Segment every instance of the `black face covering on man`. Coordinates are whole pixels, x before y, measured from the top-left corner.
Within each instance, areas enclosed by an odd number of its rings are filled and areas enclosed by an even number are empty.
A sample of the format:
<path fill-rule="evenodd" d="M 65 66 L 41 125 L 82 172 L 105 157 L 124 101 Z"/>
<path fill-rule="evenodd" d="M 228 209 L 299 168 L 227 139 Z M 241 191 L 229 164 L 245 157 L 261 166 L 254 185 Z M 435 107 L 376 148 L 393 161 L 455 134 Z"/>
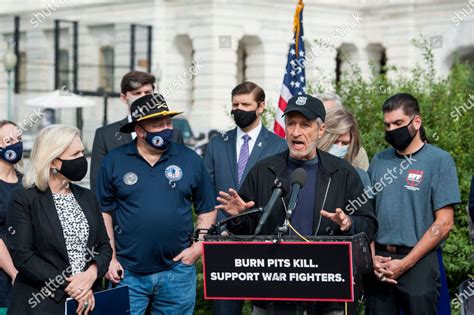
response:
<path fill-rule="evenodd" d="M 231 111 L 231 115 L 232 115 L 238 127 L 242 128 L 241 129 L 245 128 L 249 126 L 257 119 L 257 115 L 256 110 L 254 111 L 245 111 L 238 109 L 236 109 Z"/>

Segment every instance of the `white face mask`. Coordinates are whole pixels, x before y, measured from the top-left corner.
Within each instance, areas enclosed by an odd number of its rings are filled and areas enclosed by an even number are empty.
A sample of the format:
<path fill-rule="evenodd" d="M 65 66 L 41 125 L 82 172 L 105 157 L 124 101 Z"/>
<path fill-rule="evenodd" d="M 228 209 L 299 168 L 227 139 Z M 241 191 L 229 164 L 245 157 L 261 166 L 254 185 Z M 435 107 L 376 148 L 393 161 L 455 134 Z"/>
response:
<path fill-rule="evenodd" d="M 329 153 L 340 158 L 344 158 L 347 154 L 349 149 L 349 145 L 342 146 L 335 144 L 333 144 L 330 148 L 328 152 Z"/>

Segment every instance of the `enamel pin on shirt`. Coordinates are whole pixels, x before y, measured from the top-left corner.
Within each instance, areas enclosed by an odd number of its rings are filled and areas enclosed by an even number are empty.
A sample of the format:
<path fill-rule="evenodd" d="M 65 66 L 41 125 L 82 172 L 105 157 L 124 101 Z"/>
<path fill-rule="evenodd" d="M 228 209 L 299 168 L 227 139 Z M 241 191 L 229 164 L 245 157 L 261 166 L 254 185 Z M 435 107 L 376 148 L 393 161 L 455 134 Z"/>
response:
<path fill-rule="evenodd" d="M 131 186 L 136 184 L 138 180 L 138 175 L 132 172 L 127 172 L 123 177 L 123 182 L 127 185 Z"/>
<path fill-rule="evenodd" d="M 228 141 L 229 138 L 226 132 L 221 132 L 221 137 L 222 137 L 224 141 Z"/>

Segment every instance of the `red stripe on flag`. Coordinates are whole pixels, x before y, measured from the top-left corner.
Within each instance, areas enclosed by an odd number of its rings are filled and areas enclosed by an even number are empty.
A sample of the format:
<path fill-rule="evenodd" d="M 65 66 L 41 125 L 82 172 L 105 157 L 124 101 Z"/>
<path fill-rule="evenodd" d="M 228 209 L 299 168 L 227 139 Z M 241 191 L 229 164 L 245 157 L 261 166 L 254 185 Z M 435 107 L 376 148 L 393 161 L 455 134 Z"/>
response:
<path fill-rule="evenodd" d="M 283 98 L 280 94 L 279 101 L 278 105 L 282 112 L 286 109 L 287 104 L 287 100 L 286 102 L 284 98 L 283 100 Z"/>
<path fill-rule="evenodd" d="M 276 122 L 275 121 L 274 129 L 274 133 L 279 136 L 283 138 L 285 138 L 285 132 L 282 126 Z"/>
<path fill-rule="evenodd" d="M 279 120 L 275 120 L 274 127 L 274 133 L 283 138 L 285 138 L 285 131 L 283 125 L 282 127 L 278 121 Z M 280 95 L 278 106 L 282 113 L 286 109 L 287 103 Z"/>

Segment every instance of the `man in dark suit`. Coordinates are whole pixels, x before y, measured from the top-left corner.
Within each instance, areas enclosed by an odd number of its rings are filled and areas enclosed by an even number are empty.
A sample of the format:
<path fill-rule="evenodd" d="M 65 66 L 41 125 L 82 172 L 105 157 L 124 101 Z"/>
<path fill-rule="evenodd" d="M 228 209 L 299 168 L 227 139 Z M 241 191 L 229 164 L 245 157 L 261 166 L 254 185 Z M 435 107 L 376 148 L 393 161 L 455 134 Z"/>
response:
<path fill-rule="evenodd" d="M 130 113 L 128 116 L 121 120 L 99 128 L 96 131 L 93 143 L 92 151 L 90 175 L 90 182 L 91 190 L 95 192 L 97 175 L 103 158 L 108 152 L 124 144 L 128 144 L 136 137 L 135 133 L 128 134 L 120 132 L 120 128 L 131 121 Z M 124 75 L 121 82 L 121 91 L 120 98 L 127 106 L 128 110 L 133 100 L 147 94 L 153 94 L 154 90 L 155 76 L 149 73 L 138 71 L 132 71 Z M 178 129 L 174 127 L 173 141 L 184 144 L 182 132 Z"/>
<path fill-rule="evenodd" d="M 265 94 L 262 88 L 252 82 L 243 82 L 235 87 L 232 91 L 232 109 L 231 113 L 238 127 L 211 138 L 207 146 L 204 161 L 217 192 L 226 191 L 230 188 L 239 189 L 249 171 L 259 160 L 281 152 L 287 149 L 285 140 L 267 130 L 262 124 L 261 118 L 265 107 Z M 222 300 L 214 302 L 214 313 L 230 315 L 241 314 L 243 301 L 235 301 Z M 218 211 L 218 222 L 228 216 L 223 211 Z"/>

